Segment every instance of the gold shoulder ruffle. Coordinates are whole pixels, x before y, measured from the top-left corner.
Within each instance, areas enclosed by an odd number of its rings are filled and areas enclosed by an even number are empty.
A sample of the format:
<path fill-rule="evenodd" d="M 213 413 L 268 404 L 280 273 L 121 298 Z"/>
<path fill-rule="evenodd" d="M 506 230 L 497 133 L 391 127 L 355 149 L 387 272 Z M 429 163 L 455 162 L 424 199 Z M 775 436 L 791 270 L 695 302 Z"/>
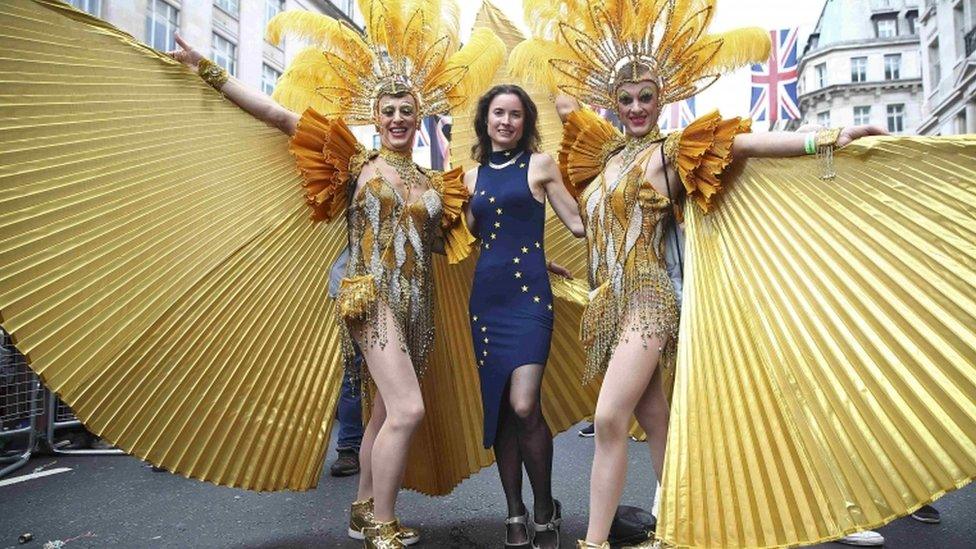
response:
<path fill-rule="evenodd" d="M 440 194 L 442 198 L 443 209 L 441 221 L 443 232 L 445 253 L 450 264 L 455 264 L 465 259 L 471 252 L 476 240 L 467 227 L 464 219 L 463 210 L 469 199 L 469 195 L 463 181 L 464 169 L 460 166 L 446 172 L 433 171 L 427 172 L 431 179 L 431 184 Z"/>
<path fill-rule="evenodd" d="M 338 216 L 346 206 L 346 186 L 352 178 L 356 178 L 371 154 L 356 139 L 345 122 L 340 119 L 328 118 L 310 108 L 305 110 L 298 123 L 295 134 L 291 139 L 289 148 L 303 177 L 303 186 L 306 191 L 306 200 L 313 210 L 312 218 L 317 221 L 330 221 Z"/>
<path fill-rule="evenodd" d="M 610 123 L 590 109 L 579 109 L 570 113 L 563 128 L 563 136 L 558 156 L 560 170 L 564 183 L 571 194 L 575 197 L 602 171 L 607 157 L 612 151 L 608 144 L 619 144 L 621 135 Z"/>
<path fill-rule="evenodd" d="M 692 200 L 706 213 L 712 208 L 711 199 L 723 189 L 719 177 L 732 161 L 732 145 L 736 134 L 751 132 L 751 120 L 737 117 L 723 120 L 716 110 L 695 120 L 683 130 L 669 135 L 665 143 L 665 154 L 675 166 L 688 196 Z"/>

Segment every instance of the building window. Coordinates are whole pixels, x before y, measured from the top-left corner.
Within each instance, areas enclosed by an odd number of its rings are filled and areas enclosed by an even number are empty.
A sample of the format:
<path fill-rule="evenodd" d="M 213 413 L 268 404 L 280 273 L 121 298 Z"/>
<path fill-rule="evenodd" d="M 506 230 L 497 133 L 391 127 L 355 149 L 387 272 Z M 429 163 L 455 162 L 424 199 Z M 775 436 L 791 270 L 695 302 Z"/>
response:
<path fill-rule="evenodd" d="M 239 17 L 239 0 L 214 0 L 214 5 L 218 7 L 225 12 L 235 17 Z"/>
<path fill-rule="evenodd" d="M 162 0 L 149 0 L 146 24 L 146 43 L 158 51 L 170 51 L 176 49 L 174 34 L 178 29 L 178 19 L 179 11 L 173 6 Z"/>
<path fill-rule="evenodd" d="M 963 110 L 956 116 L 955 121 L 956 125 L 955 132 L 957 134 L 967 134 L 967 118 L 965 110 Z"/>
<path fill-rule="evenodd" d="M 939 42 L 937 38 L 928 46 L 928 53 L 930 77 L 931 82 L 930 83 L 932 88 L 938 87 L 941 80 L 940 53 L 939 48 Z"/>
<path fill-rule="evenodd" d="M 965 56 L 965 38 L 968 29 L 966 27 L 964 13 L 964 7 L 962 3 L 958 3 L 953 9 L 954 27 L 956 38 L 956 57 L 961 58 Z"/>
<path fill-rule="evenodd" d="M 906 19 L 909 33 L 912 35 L 918 35 L 917 23 L 918 15 L 917 11 L 911 11 L 906 14 Z"/>
<path fill-rule="evenodd" d="M 825 111 L 817 114 L 817 124 L 824 127 L 830 127 L 830 111 Z"/>
<path fill-rule="evenodd" d="M 261 86 L 264 93 L 271 95 L 278 79 L 282 73 L 266 64 L 263 64 L 262 69 L 262 75 Z"/>
<path fill-rule="evenodd" d="M 354 18 L 353 7 L 353 0 L 334 0 L 334 2 L 339 9 L 351 20 Z"/>
<path fill-rule="evenodd" d="M 212 46 L 213 54 L 213 61 L 228 71 L 229 75 L 236 76 L 236 45 L 218 34 L 214 33 Z"/>
<path fill-rule="evenodd" d="M 826 63 L 822 63 L 815 66 L 816 80 L 819 88 L 823 88 L 827 86 L 827 78 Z"/>
<path fill-rule="evenodd" d="M 100 16 L 101 8 L 101 0 L 69 0 L 68 3 L 77 8 L 97 17 Z"/>
<path fill-rule="evenodd" d="M 887 80 L 895 80 L 900 79 L 900 71 L 902 58 L 901 54 L 889 54 L 884 56 L 885 78 Z"/>
<path fill-rule="evenodd" d="M 851 59 L 851 81 L 856 83 L 859 82 L 866 82 L 867 57 L 856 57 Z"/>
<path fill-rule="evenodd" d="M 285 0 L 265 0 L 265 27 L 269 23 L 272 18 L 283 11 L 284 9 Z"/>
<path fill-rule="evenodd" d="M 807 48 L 806 46 L 805 51 L 809 51 L 816 50 L 818 46 L 819 42 L 819 34 L 812 34 L 809 38 Z"/>
<path fill-rule="evenodd" d="M 855 106 L 853 110 L 854 116 L 854 125 L 865 125 L 870 124 L 870 120 L 871 106 Z"/>
<path fill-rule="evenodd" d="M 892 104 L 887 106 L 887 127 L 889 132 L 894 133 L 899 133 L 903 132 L 905 127 L 904 120 L 904 114 L 905 108 L 904 104 Z"/>
<path fill-rule="evenodd" d="M 878 38 L 891 38 L 897 36 L 897 19 L 893 18 L 885 18 L 876 20 L 876 30 Z"/>

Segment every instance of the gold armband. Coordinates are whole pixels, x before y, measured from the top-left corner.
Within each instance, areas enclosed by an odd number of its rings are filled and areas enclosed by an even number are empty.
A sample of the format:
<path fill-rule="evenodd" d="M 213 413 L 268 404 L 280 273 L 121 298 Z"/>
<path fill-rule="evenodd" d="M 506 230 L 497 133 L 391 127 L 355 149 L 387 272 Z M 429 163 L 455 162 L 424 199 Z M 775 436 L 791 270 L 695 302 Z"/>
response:
<path fill-rule="evenodd" d="M 822 169 L 821 179 L 826 180 L 832 180 L 836 175 L 833 160 L 833 154 L 841 132 L 841 128 L 833 128 L 818 131 L 815 136 L 814 141 L 816 148 L 816 154 L 821 163 Z"/>
<path fill-rule="evenodd" d="M 198 65 L 198 74 L 204 81 L 215 89 L 219 91 L 229 78 L 229 75 L 225 69 L 208 59 L 202 59 Z"/>

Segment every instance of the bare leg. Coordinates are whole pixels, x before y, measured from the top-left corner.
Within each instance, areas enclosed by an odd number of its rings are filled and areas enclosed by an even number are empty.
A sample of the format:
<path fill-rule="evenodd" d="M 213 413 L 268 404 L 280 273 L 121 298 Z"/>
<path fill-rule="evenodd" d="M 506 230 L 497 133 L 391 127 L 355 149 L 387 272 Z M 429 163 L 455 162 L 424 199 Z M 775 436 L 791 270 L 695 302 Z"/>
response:
<path fill-rule="evenodd" d="M 594 420 L 595 427 L 595 452 L 592 466 L 590 489 L 590 513 L 586 538 L 588 542 L 599 544 L 607 540 L 610 527 L 621 497 L 626 477 L 628 431 L 631 417 L 650 383 L 658 362 L 660 341 L 656 338 L 647 340 L 645 345 L 641 338 L 634 334 L 630 334 L 616 348 L 605 375 L 598 399 Z"/>
<path fill-rule="evenodd" d="M 646 433 L 651 455 L 652 463 L 659 483 L 663 475 L 663 469 L 668 431 L 669 415 L 669 408 L 665 396 L 662 384 L 662 376 L 660 370 L 656 370 L 647 388 L 638 403 L 635 412 L 638 422 Z"/>
<path fill-rule="evenodd" d="M 371 446 L 370 473 L 372 480 L 372 494 L 374 498 L 374 517 L 379 523 L 395 519 L 394 507 L 406 464 L 411 438 L 423 418 L 424 408 L 419 383 L 409 356 L 403 349 L 395 326 L 392 312 L 381 304 L 375 321 L 384 323 L 388 340 L 385 346 L 365 344 L 360 337 L 356 337 L 364 356 L 370 375 L 375 383 L 386 413 Z"/>
<path fill-rule="evenodd" d="M 359 454 L 360 464 L 360 474 L 357 499 L 361 501 L 373 497 L 372 452 L 376 437 L 386 417 L 386 410 L 381 395 L 377 393 L 372 404 L 371 414 L 364 431 Z"/>

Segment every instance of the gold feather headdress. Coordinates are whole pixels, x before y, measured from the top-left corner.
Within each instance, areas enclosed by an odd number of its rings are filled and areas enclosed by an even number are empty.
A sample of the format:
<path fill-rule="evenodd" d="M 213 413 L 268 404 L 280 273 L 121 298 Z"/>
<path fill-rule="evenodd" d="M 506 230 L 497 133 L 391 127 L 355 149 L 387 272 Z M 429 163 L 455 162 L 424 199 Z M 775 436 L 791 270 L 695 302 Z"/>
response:
<path fill-rule="evenodd" d="M 584 103 L 610 108 L 616 107 L 615 92 L 620 83 L 637 80 L 642 74 L 650 73 L 658 85 L 661 106 L 691 97 L 715 82 L 720 75 L 747 64 L 762 62 L 768 58 L 771 46 L 768 32 L 758 28 L 745 28 L 717 34 L 705 34 L 713 16 L 716 0 L 524 0 L 525 17 L 534 37 L 519 44 L 511 54 L 509 64 L 514 75 L 527 78 L 575 97 Z"/>
<path fill-rule="evenodd" d="M 410 92 L 418 103 L 420 116 L 443 114 L 462 105 L 489 86 L 497 70 L 504 61 L 505 47 L 502 41 L 488 29 L 476 29 L 465 46 L 459 48 L 457 0 L 357 0 L 365 20 L 365 36 L 344 22 L 319 14 L 301 11 L 291 11 L 278 14 L 268 23 L 267 40 L 276 45 L 286 33 L 311 43 L 295 57 L 277 84 L 273 97 L 280 103 L 299 112 L 310 106 L 325 115 L 344 118 L 350 124 L 373 124 L 375 104 L 380 95 L 402 92 Z"/>

